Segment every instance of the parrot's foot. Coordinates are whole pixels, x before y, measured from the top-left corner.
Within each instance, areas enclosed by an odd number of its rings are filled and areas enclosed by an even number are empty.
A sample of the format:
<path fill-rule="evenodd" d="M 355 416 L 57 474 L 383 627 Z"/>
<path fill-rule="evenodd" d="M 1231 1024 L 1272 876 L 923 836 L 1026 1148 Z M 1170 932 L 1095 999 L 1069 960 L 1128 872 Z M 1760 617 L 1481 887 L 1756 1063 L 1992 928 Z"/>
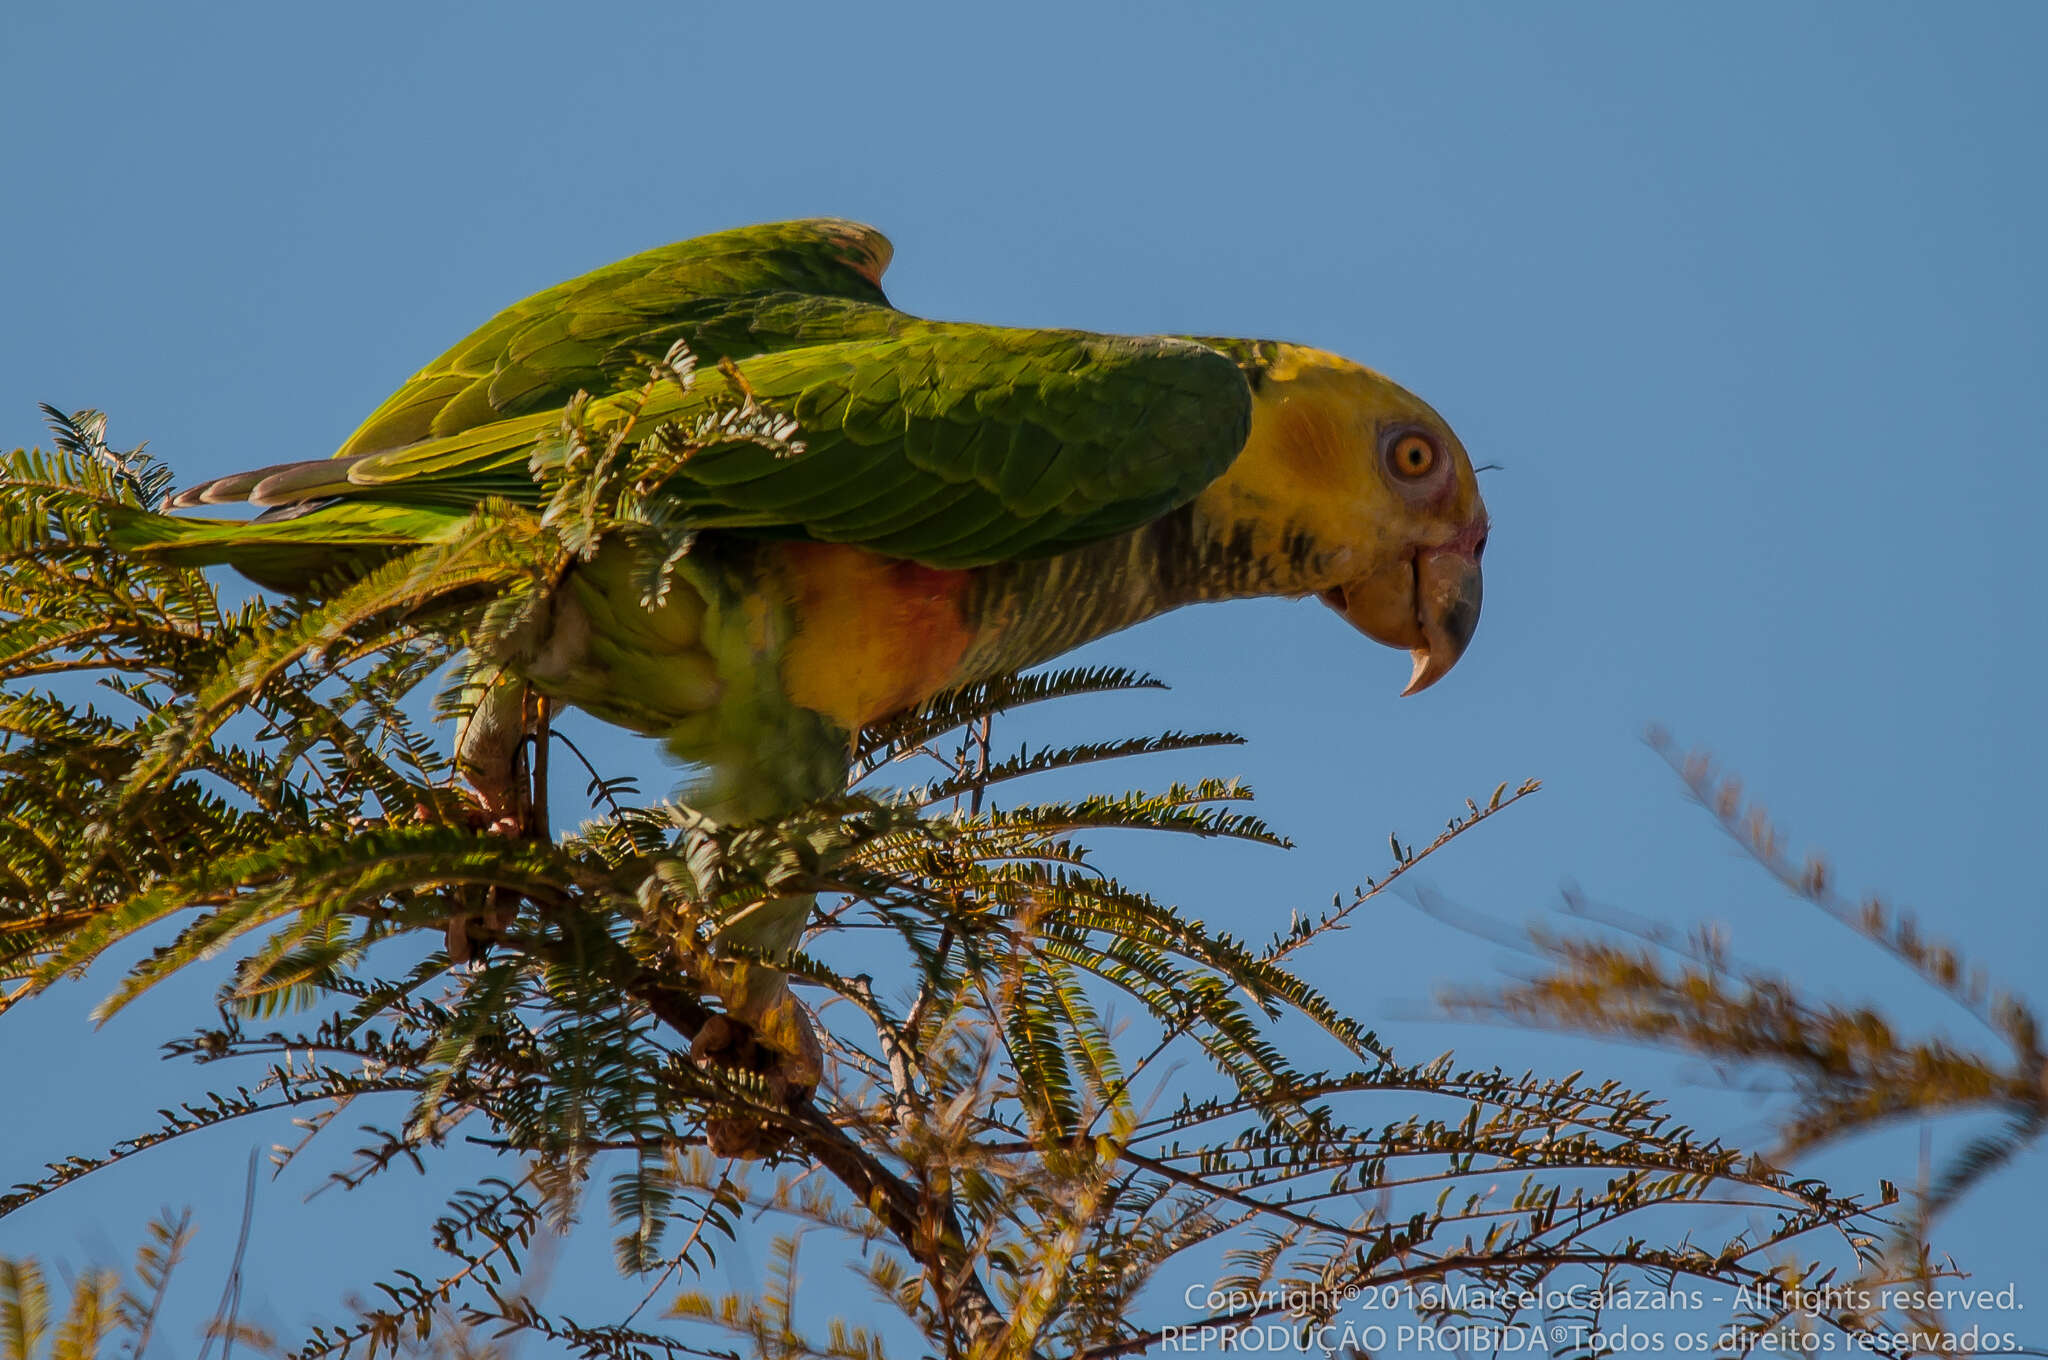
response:
<path fill-rule="evenodd" d="M 692 1057 L 700 1064 L 758 1073 L 764 1080 L 770 1101 L 782 1108 L 794 1108 L 814 1091 L 823 1075 L 823 1051 L 809 1016 L 790 990 L 786 974 L 760 966 L 732 961 L 721 966 L 728 976 L 720 979 L 729 1012 L 711 1016 L 692 1042 Z M 705 1133 L 712 1152 L 721 1156 L 748 1158 L 761 1156 L 780 1145 L 784 1137 L 765 1118 L 717 1117 L 706 1120 Z"/>
<path fill-rule="evenodd" d="M 484 958 L 517 916 L 517 902 L 501 902 L 499 889 L 490 889 L 489 904 L 484 911 L 450 917 L 445 924 L 446 951 L 452 965 L 460 965 Z M 526 834 L 526 813 L 510 787 L 496 792 L 476 787 L 457 791 L 464 803 L 457 815 L 461 825 L 485 834 L 515 837 Z M 432 810 L 423 805 L 417 810 L 423 821 L 434 816 Z"/>

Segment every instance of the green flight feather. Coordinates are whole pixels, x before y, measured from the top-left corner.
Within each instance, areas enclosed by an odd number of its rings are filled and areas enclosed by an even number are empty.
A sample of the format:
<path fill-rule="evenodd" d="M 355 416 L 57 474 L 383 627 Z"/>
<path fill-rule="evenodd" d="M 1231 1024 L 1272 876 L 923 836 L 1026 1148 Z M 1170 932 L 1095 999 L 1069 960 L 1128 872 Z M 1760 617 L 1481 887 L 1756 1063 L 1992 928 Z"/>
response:
<path fill-rule="evenodd" d="M 584 275 L 513 304 L 428 365 L 388 398 L 337 451 L 343 457 L 398 448 L 510 416 L 561 406 L 578 391 L 608 392 L 621 369 L 662 357 L 680 337 L 705 361 L 777 348 L 785 338 L 800 339 L 837 314 L 880 308 L 882 315 L 863 317 L 868 324 L 887 325 L 887 302 L 877 282 L 892 253 L 886 238 L 871 228 L 833 218 L 741 228 L 659 247 Z M 735 300 L 773 294 L 778 306 L 735 305 Z"/>

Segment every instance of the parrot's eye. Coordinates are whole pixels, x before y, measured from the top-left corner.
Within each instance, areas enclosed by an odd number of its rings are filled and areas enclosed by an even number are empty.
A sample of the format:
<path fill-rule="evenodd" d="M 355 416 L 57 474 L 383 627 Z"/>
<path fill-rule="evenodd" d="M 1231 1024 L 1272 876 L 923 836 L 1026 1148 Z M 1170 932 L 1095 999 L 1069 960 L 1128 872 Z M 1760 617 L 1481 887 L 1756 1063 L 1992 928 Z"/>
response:
<path fill-rule="evenodd" d="M 1387 445 L 1386 460 L 1389 469 L 1397 479 L 1412 481 L 1426 476 L 1438 466 L 1440 455 L 1435 442 L 1424 433 L 1410 430 L 1400 433 Z"/>

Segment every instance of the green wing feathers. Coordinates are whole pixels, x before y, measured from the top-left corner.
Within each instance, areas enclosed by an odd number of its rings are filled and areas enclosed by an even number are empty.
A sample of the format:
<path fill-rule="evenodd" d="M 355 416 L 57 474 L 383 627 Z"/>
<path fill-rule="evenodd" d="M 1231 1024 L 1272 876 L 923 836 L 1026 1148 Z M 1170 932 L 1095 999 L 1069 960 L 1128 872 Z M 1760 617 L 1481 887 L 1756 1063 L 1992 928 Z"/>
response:
<path fill-rule="evenodd" d="M 561 456 L 561 408 L 578 390 L 601 394 L 584 412 L 592 436 L 673 425 L 689 436 L 698 421 L 750 399 L 794 417 L 803 451 L 793 457 L 748 441 L 704 446 L 661 491 L 685 520 L 705 530 L 848 543 L 938 567 L 967 567 L 1056 552 L 1133 529 L 1187 502 L 1231 464 L 1249 433 L 1252 393 L 1238 358 L 1200 341 L 926 322 L 889 308 L 875 283 L 888 259 L 887 241 L 869 229 L 828 221 L 753 228 L 662 248 L 560 286 L 507 310 L 402 388 L 333 458 L 271 466 L 194 487 L 172 500 L 173 508 L 250 501 L 271 511 L 253 523 L 163 520 L 138 549 L 232 563 L 307 551 L 329 533 L 337 551 L 354 555 L 432 536 L 489 496 L 538 503 L 536 471 Z M 687 387 L 647 383 L 646 363 L 680 338 L 702 359 L 735 358 L 739 383 L 706 365 Z"/>
<path fill-rule="evenodd" d="M 845 543 L 939 567 L 973 567 L 1016 557 L 1044 555 L 1134 528 L 1187 502 L 1229 465 L 1249 433 L 1250 393 L 1236 365 L 1208 348 L 1177 340 L 932 324 L 921 334 L 876 341 L 854 341 L 761 357 L 740 367 L 758 400 L 794 415 L 805 452 L 787 459 L 751 443 L 706 449 L 665 490 L 703 526 L 746 529 Z"/>
<path fill-rule="evenodd" d="M 342 456 L 387 450 L 454 433 L 506 416 L 559 407 L 579 390 L 605 392 L 620 369 L 660 359 L 679 338 L 707 361 L 776 347 L 778 325 L 798 332 L 835 313 L 888 307 L 878 282 L 893 253 L 887 239 L 871 228 L 833 218 L 736 229 L 650 250 L 544 291 L 506 309 L 415 375 L 370 416 L 337 452 Z M 754 299 L 778 294 L 784 306 L 733 306 L 735 299 Z M 805 299 L 826 300 L 823 307 L 803 308 Z"/>

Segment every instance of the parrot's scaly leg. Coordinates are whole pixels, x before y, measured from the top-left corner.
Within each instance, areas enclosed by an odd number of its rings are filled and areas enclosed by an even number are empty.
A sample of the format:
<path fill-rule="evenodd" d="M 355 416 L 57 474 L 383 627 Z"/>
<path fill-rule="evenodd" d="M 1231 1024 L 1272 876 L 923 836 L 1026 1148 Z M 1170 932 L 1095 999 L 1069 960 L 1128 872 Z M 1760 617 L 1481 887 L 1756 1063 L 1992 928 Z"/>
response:
<path fill-rule="evenodd" d="M 456 738 L 456 764 L 477 800 L 477 819 L 492 833 L 511 836 L 533 834 L 538 807 L 525 739 L 543 719 L 536 699 L 521 682 L 501 676 L 475 682 L 464 696 L 472 702 Z M 484 912 L 453 917 L 446 923 L 446 947 L 451 963 L 462 964 L 480 955 L 516 915 L 516 905 L 498 903 L 496 889 Z"/>

